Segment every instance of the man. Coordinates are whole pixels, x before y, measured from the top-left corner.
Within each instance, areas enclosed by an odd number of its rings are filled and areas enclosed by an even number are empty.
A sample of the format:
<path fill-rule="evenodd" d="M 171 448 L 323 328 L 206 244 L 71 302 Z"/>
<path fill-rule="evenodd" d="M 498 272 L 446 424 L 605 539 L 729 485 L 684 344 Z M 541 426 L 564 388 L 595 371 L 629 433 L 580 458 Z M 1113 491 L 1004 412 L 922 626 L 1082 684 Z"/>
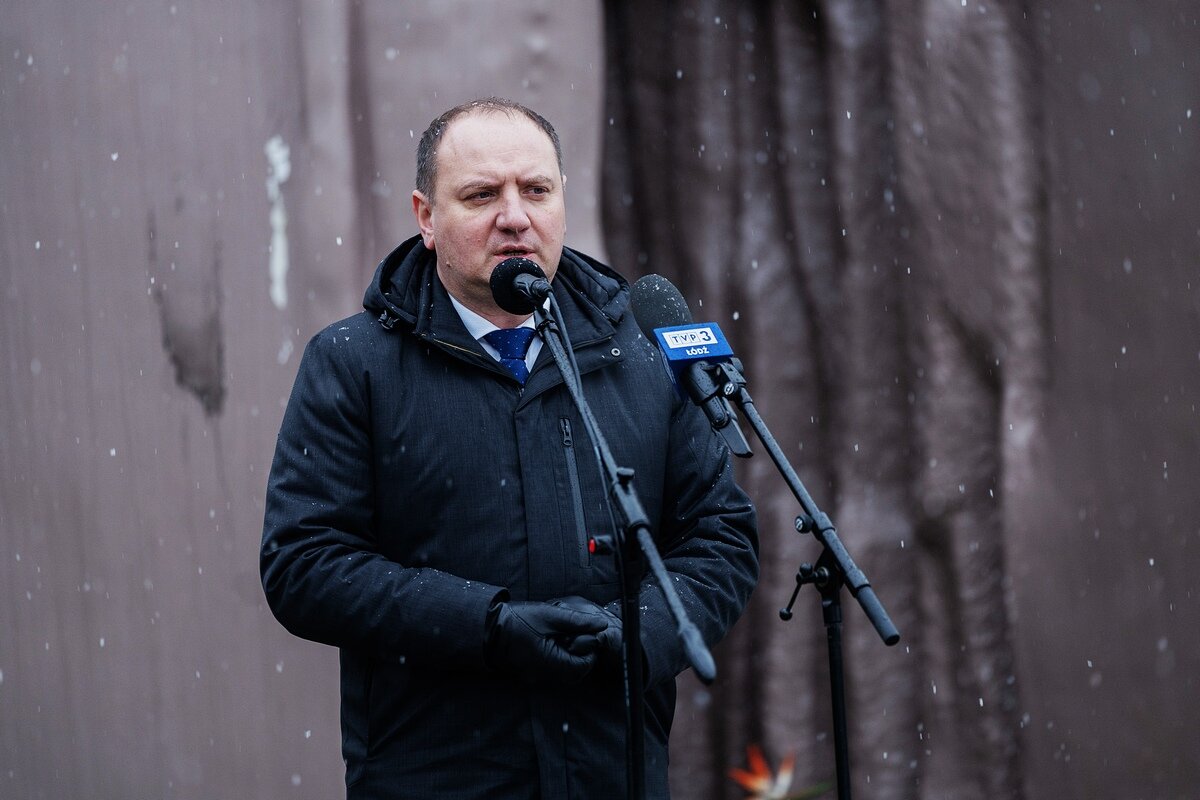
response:
<path fill-rule="evenodd" d="M 264 588 L 275 616 L 295 635 L 340 647 L 343 745 L 348 795 L 353 798 L 616 798 L 625 796 L 625 744 L 617 573 L 611 556 L 590 553 L 589 539 L 613 531 L 604 480 L 578 413 L 529 319 L 503 311 L 493 301 L 489 281 L 495 265 L 514 255 L 529 258 L 544 267 L 574 347 L 585 393 L 619 464 L 628 467 L 683 605 L 711 646 L 739 617 L 758 575 L 753 506 L 734 482 L 727 452 L 699 412 L 676 395 L 653 344 L 640 335 L 630 312 L 628 283 L 608 267 L 563 246 L 566 226 L 560 144 L 549 122 L 525 107 L 493 97 L 456 107 L 434 121 L 421 139 L 413 207 L 420 234 L 401 245 L 381 263 L 359 314 L 319 332 L 307 346 L 279 437 L 269 484 L 261 561 Z M 667 798 L 667 739 L 674 708 L 674 678 L 686 665 L 665 600 L 652 577 L 641 586 L 647 797 Z"/>

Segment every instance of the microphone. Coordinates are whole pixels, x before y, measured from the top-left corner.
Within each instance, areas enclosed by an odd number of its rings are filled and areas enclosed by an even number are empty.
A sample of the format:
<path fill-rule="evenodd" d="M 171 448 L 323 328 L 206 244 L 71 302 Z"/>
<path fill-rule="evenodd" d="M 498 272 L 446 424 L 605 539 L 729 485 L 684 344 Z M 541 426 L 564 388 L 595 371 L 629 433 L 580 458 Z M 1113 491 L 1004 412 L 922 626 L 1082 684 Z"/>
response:
<path fill-rule="evenodd" d="M 490 287 L 496 304 L 502 309 L 512 314 L 525 315 L 532 313 L 534 309 L 544 303 L 551 291 L 551 286 L 542 268 L 532 260 L 522 257 L 510 257 L 499 263 L 493 271 L 490 280 Z"/>
<path fill-rule="evenodd" d="M 645 337 L 656 341 L 665 359 L 677 391 L 687 396 L 704 411 L 714 431 L 720 433 L 736 457 L 748 457 L 753 454 L 736 421 L 736 415 L 728 399 L 722 395 L 710 372 L 726 361 L 740 372 L 740 366 L 719 327 L 714 323 L 695 323 L 685 299 L 676 287 L 664 277 L 652 274 L 638 279 L 631 288 L 631 299 L 634 316 Z"/>

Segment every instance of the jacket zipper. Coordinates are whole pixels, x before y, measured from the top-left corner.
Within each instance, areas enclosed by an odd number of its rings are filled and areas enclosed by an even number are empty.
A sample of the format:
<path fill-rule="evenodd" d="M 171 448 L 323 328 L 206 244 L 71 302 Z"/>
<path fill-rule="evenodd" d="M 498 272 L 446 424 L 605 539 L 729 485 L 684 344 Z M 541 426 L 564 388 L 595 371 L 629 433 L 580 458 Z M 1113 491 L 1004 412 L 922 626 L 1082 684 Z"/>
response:
<path fill-rule="evenodd" d="M 571 427 L 569 419 L 565 417 L 560 419 L 560 425 L 569 478 L 581 566 L 590 566 L 591 557 L 589 552 L 581 489 Z"/>

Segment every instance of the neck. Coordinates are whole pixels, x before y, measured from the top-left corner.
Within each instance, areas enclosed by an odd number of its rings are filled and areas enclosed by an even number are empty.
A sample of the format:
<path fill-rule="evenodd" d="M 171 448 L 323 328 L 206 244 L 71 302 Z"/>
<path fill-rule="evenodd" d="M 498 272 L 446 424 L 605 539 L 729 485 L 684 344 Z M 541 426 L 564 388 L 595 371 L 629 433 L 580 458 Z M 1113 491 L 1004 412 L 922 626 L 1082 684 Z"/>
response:
<path fill-rule="evenodd" d="M 500 328 L 513 328 L 519 326 L 532 316 L 531 314 L 515 315 L 500 308 L 495 302 L 489 287 L 486 292 L 473 292 L 474 285 L 456 285 L 443 274 L 442 266 L 438 263 L 437 268 L 438 278 L 447 293 L 462 305 Z"/>
<path fill-rule="evenodd" d="M 485 303 L 473 302 L 469 299 L 464 299 L 447 289 L 451 299 L 499 328 L 513 328 L 521 326 L 531 315 L 514 315 L 501 309 L 493 303 Z"/>
<path fill-rule="evenodd" d="M 499 328 L 513 328 L 521 326 L 533 314 L 519 315 L 514 315 L 507 312 L 494 306 L 489 309 L 485 309 L 477 308 L 468 303 L 464 302 L 467 307 Z"/>

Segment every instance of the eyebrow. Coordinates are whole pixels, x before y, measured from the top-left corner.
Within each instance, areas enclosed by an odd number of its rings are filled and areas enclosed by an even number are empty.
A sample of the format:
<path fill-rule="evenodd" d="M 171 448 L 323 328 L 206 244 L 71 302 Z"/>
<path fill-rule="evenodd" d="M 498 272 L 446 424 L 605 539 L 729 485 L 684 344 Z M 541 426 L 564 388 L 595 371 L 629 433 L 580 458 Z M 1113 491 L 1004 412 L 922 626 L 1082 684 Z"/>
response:
<path fill-rule="evenodd" d="M 493 189 L 502 182 L 486 178 L 474 178 L 458 186 L 457 192 L 466 192 L 487 189 Z M 518 181 L 523 185 L 536 184 L 545 184 L 554 185 L 554 180 L 549 176 L 541 173 L 534 175 L 522 178 Z"/>
<path fill-rule="evenodd" d="M 462 184 L 457 187 L 458 193 L 485 189 L 493 189 L 497 184 L 496 180 L 480 179 L 474 179 Z"/>

